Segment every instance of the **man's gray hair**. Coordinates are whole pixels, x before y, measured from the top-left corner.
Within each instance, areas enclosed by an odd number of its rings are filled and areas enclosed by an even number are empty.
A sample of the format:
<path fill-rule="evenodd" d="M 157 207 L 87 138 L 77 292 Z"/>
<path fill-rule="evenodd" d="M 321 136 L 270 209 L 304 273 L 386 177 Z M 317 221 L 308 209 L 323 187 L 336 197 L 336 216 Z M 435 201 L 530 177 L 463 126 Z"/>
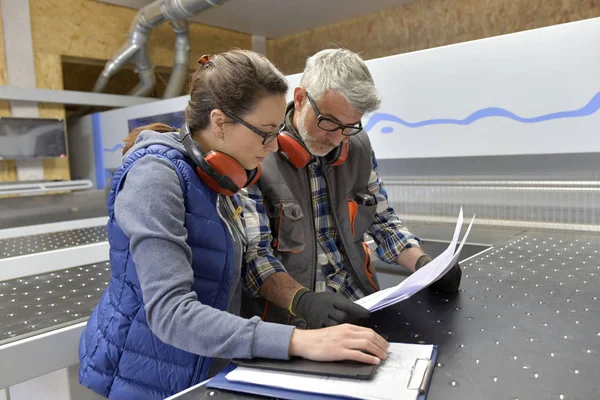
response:
<path fill-rule="evenodd" d="M 362 114 L 372 112 L 379 108 L 381 101 L 374 85 L 373 79 L 366 64 L 358 54 L 345 49 L 325 49 L 308 58 L 300 83 L 312 97 L 318 100 L 329 90 L 334 90 L 340 93 L 354 110 Z"/>

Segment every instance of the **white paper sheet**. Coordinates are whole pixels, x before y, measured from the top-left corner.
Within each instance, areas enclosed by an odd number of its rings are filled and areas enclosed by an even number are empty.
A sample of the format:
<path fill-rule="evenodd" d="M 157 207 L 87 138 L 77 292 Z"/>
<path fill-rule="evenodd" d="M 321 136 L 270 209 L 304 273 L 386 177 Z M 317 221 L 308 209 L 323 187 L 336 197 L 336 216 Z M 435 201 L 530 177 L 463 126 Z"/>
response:
<path fill-rule="evenodd" d="M 238 367 L 226 376 L 226 380 L 288 389 L 306 392 L 344 396 L 360 399 L 377 400 L 393 400 L 397 399 L 410 400 L 416 400 L 419 392 L 414 383 L 422 381 L 424 372 L 421 368 L 413 368 L 417 359 L 430 359 L 432 355 L 433 345 L 390 343 L 387 359 L 379 366 L 373 379 L 366 381 L 270 371 L 250 368 Z M 410 386 L 411 376 L 414 376 Z M 414 375 L 420 373 L 421 377 Z"/>
<path fill-rule="evenodd" d="M 443 277 L 455 264 L 459 258 L 474 221 L 475 217 L 474 215 L 457 250 L 456 248 L 458 240 L 463 223 L 463 211 L 461 207 L 452 240 L 448 247 L 437 257 L 396 286 L 372 294 L 354 302 L 373 312 L 407 299 L 419 291 L 432 284 Z"/>

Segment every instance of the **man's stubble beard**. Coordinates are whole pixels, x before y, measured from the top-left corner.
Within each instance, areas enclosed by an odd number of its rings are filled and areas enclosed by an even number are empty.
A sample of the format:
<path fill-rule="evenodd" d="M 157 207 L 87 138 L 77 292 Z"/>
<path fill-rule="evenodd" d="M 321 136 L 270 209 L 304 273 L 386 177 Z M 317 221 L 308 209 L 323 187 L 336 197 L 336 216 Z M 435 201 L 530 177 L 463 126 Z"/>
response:
<path fill-rule="evenodd" d="M 301 138 L 311 154 L 322 157 L 328 154 L 335 147 L 326 137 L 324 141 L 315 140 L 309 135 L 305 125 L 305 121 L 306 115 L 309 111 L 310 105 L 306 103 L 304 107 L 300 112 L 298 118 L 297 124 L 298 132 Z"/>

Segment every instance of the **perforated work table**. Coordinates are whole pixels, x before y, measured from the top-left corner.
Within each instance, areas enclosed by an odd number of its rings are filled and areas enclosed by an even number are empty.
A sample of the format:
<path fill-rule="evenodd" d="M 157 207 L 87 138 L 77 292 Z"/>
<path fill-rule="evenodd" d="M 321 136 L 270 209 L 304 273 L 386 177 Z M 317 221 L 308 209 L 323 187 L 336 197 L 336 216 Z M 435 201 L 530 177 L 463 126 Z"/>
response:
<path fill-rule="evenodd" d="M 0 259 L 15 257 L 54 250 L 70 248 L 88 244 L 92 244 L 107 241 L 107 234 L 106 225 L 98 226 L 44 233 L 1 239 L 0 240 Z"/>
<path fill-rule="evenodd" d="M 600 237 L 595 235 L 535 232 L 524 232 L 463 263 L 464 273 L 461 291 L 455 296 L 446 296 L 426 290 L 406 301 L 373 314 L 369 324 L 391 342 L 432 343 L 439 346 L 438 363 L 433 375 L 428 396 L 429 400 L 550 399 L 600 399 L 600 259 L 598 253 Z M 176 398 L 180 400 L 219 399 L 255 399 L 255 397 L 198 387 Z"/>
<path fill-rule="evenodd" d="M 464 273 L 460 292 L 452 297 L 426 290 L 406 301 L 373 314 L 369 324 L 391 341 L 400 342 L 438 344 L 440 352 L 429 393 L 428 399 L 600 399 L 600 314 L 600 236 L 591 234 L 533 232 L 527 231 L 501 243 L 463 263 Z M 21 278 L 0 283 L 0 340 L 5 343 L 84 320 L 97 302 L 108 278 L 108 264 L 101 263 L 25 278 Z M 249 399 L 253 397 L 198 387 L 176 398 L 184 400 L 199 399 Z"/>

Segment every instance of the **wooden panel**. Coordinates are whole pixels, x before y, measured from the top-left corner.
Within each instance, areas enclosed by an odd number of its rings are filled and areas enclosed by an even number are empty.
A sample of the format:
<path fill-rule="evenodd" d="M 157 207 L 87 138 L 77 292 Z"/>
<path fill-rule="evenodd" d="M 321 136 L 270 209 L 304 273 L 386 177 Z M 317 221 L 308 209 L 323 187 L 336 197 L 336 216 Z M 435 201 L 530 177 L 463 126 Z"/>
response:
<path fill-rule="evenodd" d="M 44 175 L 44 180 L 70 180 L 70 169 L 69 162 L 68 158 L 58 158 L 54 159 L 43 159 Z"/>
<path fill-rule="evenodd" d="M 6 59 L 3 29 L 2 11 L 0 7 L 0 85 L 6 85 L 8 81 L 6 63 Z M 7 101 L 0 100 L 0 117 L 5 116 L 9 116 L 11 115 L 9 102 Z M 2 181 L 1 177 L 0 181 Z"/>
<path fill-rule="evenodd" d="M 125 42 L 131 24 L 137 10 L 112 5 L 90 0 L 30 0 L 34 52 L 41 51 L 52 54 L 103 60 L 109 60 Z M 190 54 L 190 67 L 195 70 L 197 58 L 204 53 L 212 53 L 236 47 L 251 49 L 251 35 L 197 24 L 190 24 L 191 49 Z M 148 45 L 151 61 L 157 66 L 173 66 L 175 34 L 169 24 L 164 23 L 151 31 Z"/>
<path fill-rule="evenodd" d="M 37 51 L 35 54 L 36 76 L 36 81 L 37 87 L 58 90 L 62 90 L 64 87 L 63 83 L 62 60 L 60 55 Z M 64 106 L 52 103 L 39 103 L 39 117 L 61 118 L 65 118 Z M 36 66 L 43 66 L 43 68 L 39 68 Z"/>
<path fill-rule="evenodd" d="M 17 180 L 15 161 L 11 160 L 2 160 L 0 163 L 0 182 L 12 182 Z"/>
<path fill-rule="evenodd" d="M 594 0 L 428 0 L 419 0 L 387 10 L 275 40 L 269 40 L 267 47 L 267 54 L 286 74 L 302 72 L 306 58 L 324 48 L 343 47 L 360 53 L 365 60 L 456 43 L 600 16 L 600 0 Z"/>
<path fill-rule="evenodd" d="M 3 27 L 2 10 L 0 6 L 0 85 L 6 85 L 8 81 L 6 63 L 6 55 L 4 35 Z"/>
<path fill-rule="evenodd" d="M 36 66 L 43 66 L 43 68 L 36 68 L 36 79 L 37 87 L 52 89 L 63 89 L 62 61 L 60 54 L 52 54 L 40 51 L 36 51 L 35 56 L 35 62 Z M 44 180 L 71 180 L 69 161 L 67 157 L 62 159 L 43 159 Z M 39 117 L 62 118 L 66 118 L 64 106 L 59 104 L 43 103 L 39 103 Z"/>
<path fill-rule="evenodd" d="M 8 81 L 7 74 L 5 52 L 5 45 L 3 28 L 2 11 L 0 6 L 0 85 L 6 85 Z M 0 182 L 8 182 L 16 180 L 16 169 L 14 161 L 0 160 Z M 10 116 L 10 106 L 8 101 L 0 101 L 0 116 Z"/>
<path fill-rule="evenodd" d="M 30 0 L 30 5 L 32 32 L 34 51 L 42 51 L 50 54 L 84 56 L 89 55 L 95 55 L 90 58 L 109 59 L 125 41 L 129 26 L 137 11 L 132 9 L 110 5 L 90 0 Z"/>
<path fill-rule="evenodd" d="M 63 82 L 62 61 L 60 55 L 37 51 L 35 54 L 36 76 L 36 81 L 37 87 L 58 90 L 62 90 L 64 87 Z M 52 103 L 39 103 L 39 117 L 61 118 L 65 118 L 64 106 Z M 43 66 L 43 68 L 39 68 L 36 66 Z"/>

